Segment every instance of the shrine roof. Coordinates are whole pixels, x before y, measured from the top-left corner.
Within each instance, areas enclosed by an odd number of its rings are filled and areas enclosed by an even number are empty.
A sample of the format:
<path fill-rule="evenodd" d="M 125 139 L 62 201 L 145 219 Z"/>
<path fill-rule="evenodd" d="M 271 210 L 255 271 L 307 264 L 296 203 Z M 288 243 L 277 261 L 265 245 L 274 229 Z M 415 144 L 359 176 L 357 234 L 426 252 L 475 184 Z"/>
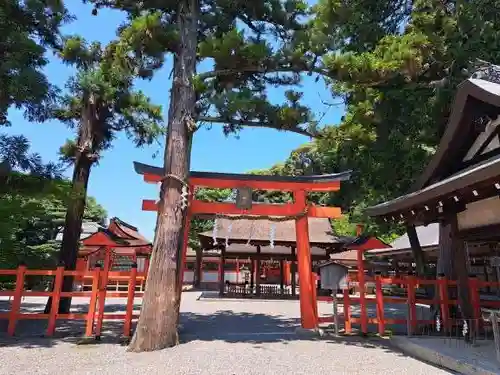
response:
<path fill-rule="evenodd" d="M 101 228 L 96 232 L 85 238 L 81 240 L 83 247 L 102 247 L 106 246 L 115 247 L 150 247 L 152 246 L 151 242 L 142 240 L 134 239 L 123 238 L 117 235 L 111 231 L 105 228 Z"/>
<path fill-rule="evenodd" d="M 305 183 L 337 181 L 346 181 L 350 179 L 352 172 L 351 170 L 338 173 L 321 175 L 299 176 L 288 176 L 247 174 L 225 173 L 212 172 L 190 171 L 189 175 L 190 177 L 226 180 L 255 181 L 267 181 Z M 134 168 L 137 173 L 142 175 L 149 174 L 159 176 L 163 176 L 164 174 L 163 168 L 149 165 L 138 162 L 134 162 Z"/>
<path fill-rule="evenodd" d="M 434 155 L 422 174 L 414 186 L 414 190 L 420 189 L 432 183 L 441 176 L 445 175 L 451 164 L 455 163 L 459 160 L 462 160 L 463 155 L 457 155 L 463 152 L 464 147 L 464 142 L 474 142 L 475 136 L 471 140 L 469 129 L 475 126 L 474 121 L 466 118 L 467 112 L 473 112 L 474 108 L 480 107 L 480 103 L 486 104 L 493 108 L 500 108 L 500 80 L 494 75 L 498 75 L 500 71 L 500 67 L 492 66 L 493 71 L 498 71 L 492 76 L 485 77 L 481 76 L 482 79 L 472 78 L 466 80 L 458 86 L 447 126 Z"/>
<path fill-rule="evenodd" d="M 114 217 L 110 220 L 110 224 L 107 229 L 109 230 L 119 237 L 132 239 L 135 240 L 142 241 L 145 243 L 150 243 L 150 241 L 145 238 L 142 234 L 140 234 L 137 227 L 131 225 L 116 217 Z"/>
<path fill-rule="evenodd" d="M 489 65 L 484 69 L 479 71 L 458 86 L 448 123 L 436 152 L 410 193 L 368 208 L 365 212 L 370 216 L 400 221 L 405 220 L 418 224 L 436 221 L 444 211 L 452 212 L 459 211 L 462 206 L 479 199 L 484 199 L 497 194 L 498 188 L 492 187 L 500 181 L 496 181 L 500 175 L 500 142 L 498 136 L 500 132 L 500 66 Z"/>
<path fill-rule="evenodd" d="M 417 226 L 416 229 L 418 239 L 421 246 L 424 251 L 431 250 L 437 248 L 439 244 L 439 223 L 432 223 L 426 226 Z M 367 251 L 367 255 L 374 256 L 387 256 L 410 252 L 412 251 L 410 242 L 407 233 L 397 238 L 390 244 L 391 248 L 386 248 L 374 249 Z"/>
<path fill-rule="evenodd" d="M 235 243 L 244 244 L 250 239 L 252 244 L 262 244 L 267 245 L 270 241 L 270 234 L 273 223 L 275 228 L 274 233 L 274 241 L 276 245 L 291 246 L 296 243 L 296 239 L 295 222 L 292 220 L 276 222 L 269 220 L 258 219 L 254 220 L 246 219 L 235 220 L 225 219 L 217 219 L 217 232 L 216 237 L 218 242 L 224 242 L 227 236 L 229 243 Z M 309 236 L 311 245 L 339 247 L 353 240 L 353 237 L 336 235 L 333 231 L 329 220 L 322 218 L 308 218 L 309 222 Z M 205 248 L 210 248 L 213 240 L 213 231 L 199 233 L 199 238 Z"/>
<path fill-rule="evenodd" d="M 442 199 L 453 198 L 455 193 L 462 196 L 461 192 L 467 188 L 471 189 L 484 184 L 489 181 L 496 182 L 500 175 L 500 154 L 492 158 L 470 168 L 462 171 L 448 178 L 435 183 L 424 188 L 369 208 L 365 212 L 370 216 L 376 216 L 393 215 L 397 213 L 414 209 L 418 206 L 423 206 L 432 201 L 437 204 L 437 201 Z"/>

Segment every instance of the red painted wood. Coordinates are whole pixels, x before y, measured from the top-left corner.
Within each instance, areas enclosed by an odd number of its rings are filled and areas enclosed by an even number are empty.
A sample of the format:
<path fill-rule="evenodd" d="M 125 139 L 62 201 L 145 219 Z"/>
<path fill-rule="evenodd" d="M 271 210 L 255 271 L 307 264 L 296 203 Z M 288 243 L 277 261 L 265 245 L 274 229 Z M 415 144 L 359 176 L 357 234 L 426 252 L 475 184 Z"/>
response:
<path fill-rule="evenodd" d="M 361 328 L 362 334 L 367 334 L 368 330 L 367 323 L 368 325 L 367 315 L 367 311 L 365 291 L 365 277 L 363 255 L 363 250 L 358 248 L 357 253 L 357 257 L 358 279 L 360 298 Z"/>
<path fill-rule="evenodd" d="M 232 188 L 240 188 L 247 187 L 256 190 L 272 190 L 289 191 L 300 190 L 321 192 L 338 191 L 340 188 L 340 181 L 318 182 L 294 182 L 272 181 L 258 181 L 246 180 L 248 181 L 216 178 L 209 178 L 189 177 L 189 183 L 194 186 L 223 189 Z M 161 182 L 162 177 L 158 175 L 148 174 L 143 174 L 144 181 L 148 183 L 156 183 Z"/>
<path fill-rule="evenodd" d="M 137 279 L 137 267 L 133 267 L 130 272 L 128 288 L 127 295 L 127 301 L 125 318 L 124 325 L 124 329 L 123 333 L 124 337 L 131 337 L 131 327 L 132 319 L 134 304 L 135 291 Z"/>
<path fill-rule="evenodd" d="M 416 299 L 415 293 L 416 279 L 414 276 L 407 276 L 407 288 L 408 304 L 410 308 L 409 311 L 409 320 L 410 324 L 409 324 L 411 332 L 409 333 L 413 334 L 417 325 Z"/>
<path fill-rule="evenodd" d="M 302 217 L 296 220 L 296 240 L 297 250 L 296 248 L 300 286 L 300 295 L 301 322 L 302 328 L 311 329 L 316 328 L 317 324 L 317 302 L 315 299 L 315 288 L 312 282 L 312 268 L 310 248 L 309 237 L 308 221 L 307 217 Z M 294 199 L 297 205 L 303 209 L 307 206 L 306 195 L 306 191 L 294 191 Z"/>
<path fill-rule="evenodd" d="M 349 334 L 352 330 L 351 318 L 350 299 L 350 297 L 348 289 L 344 289 L 343 293 L 344 309 L 344 321 L 345 333 Z"/>
<path fill-rule="evenodd" d="M 247 210 L 238 209 L 234 203 L 207 202 L 198 200 L 193 200 L 190 207 L 192 215 L 215 214 L 238 215 L 247 215 L 266 216 L 270 215 L 275 216 L 292 216 L 301 214 L 305 209 L 298 206 L 294 203 L 278 204 L 254 204 L 251 209 Z M 337 219 L 342 216 L 340 207 L 331 207 L 309 206 L 307 217 L 328 218 Z M 142 211 L 157 211 L 158 206 L 156 200 L 142 200 Z"/>
<path fill-rule="evenodd" d="M 7 332 L 9 336 L 13 336 L 15 332 L 15 329 L 21 304 L 22 297 L 24 289 L 24 282 L 25 278 L 26 266 L 23 265 L 18 267 L 16 275 L 16 284 L 13 296 L 13 300 L 11 304 L 11 310 L 9 315 L 8 328 Z"/>
<path fill-rule="evenodd" d="M 378 331 L 380 336 L 383 336 L 385 333 L 384 309 L 384 298 L 382 290 L 381 276 L 377 275 L 375 279 L 376 285 L 376 308 L 378 323 Z"/>
<path fill-rule="evenodd" d="M 56 274 L 54 282 L 52 301 L 51 308 L 49 316 L 47 332 L 47 336 L 51 336 L 55 333 L 56 322 L 59 306 L 61 295 L 62 287 L 64 276 L 64 267 L 57 267 Z"/>

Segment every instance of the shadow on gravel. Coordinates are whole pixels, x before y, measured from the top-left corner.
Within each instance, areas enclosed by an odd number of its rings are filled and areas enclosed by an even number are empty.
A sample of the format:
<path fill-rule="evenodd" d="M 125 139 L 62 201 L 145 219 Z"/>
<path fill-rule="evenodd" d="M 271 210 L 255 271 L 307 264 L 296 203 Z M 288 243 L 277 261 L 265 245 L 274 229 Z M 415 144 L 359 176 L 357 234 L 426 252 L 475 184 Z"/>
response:
<path fill-rule="evenodd" d="M 296 329 L 300 326 L 300 319 L 281 316 L 258 313 L 236 312 L 232 310 L 220 310 L 212 314 L 199 314 L 188 312 L 181 313 L 180 321 L 181 325 L 180 338 L 182 344 L 197 341 L 222 341 L 230 343 L 251 343 L 258 349 L 260 344 L 271 343 L 281 343 L 285 345 L 293 341 L 307 341 L 311 342 L 320 341 L 331 343 L 334 352 L 334 345 L 347 345 L 368 348 L 382 348 L 395 352 L 385 340 L 370 339 L 354 336 L 333 337 L 328 335 L 323 337 L 307 334 L 297 333 Z M 8 320 L 0 320 L 0 347 L 47 348 L 63 343 L 72 343 L 76 344 L 82 339 L 85 328 L 85 321 L 65 320 L 58 320 L 55 336 L 51 337 L 44 337 L 47 327 L 47 320 L 22 320 L 17 323 L 15 337 L 8 337 L 6 333 L 8 324 Z M 119 338 L 123 333 L 123 321 L 104 321 L 101 342 L 120 344 Z M 22 303 L 22 312 L 43 312 L 43 305 L 36 303 Z M 125 311 L 125 304 L 106 304 L 105 313 L 120 313 Z M 87 305 L 73 305 L 71 313 L 86 313 Z M 8 301 L 0 301 L 0 311 L 9 311 Z M 135 304 L 134 310 L 140 310 L 140 304 Z"/>
<path fill-rule="evenodd" d="M 232 343 L 253 343 L 257 349 L 260 344 L 280 342 L 285 345 L 292 341 L 321 341 L 337 345 L 345 345 L 361 347 L 369 349 L 378 349 L 382 348 L 392 352 L 396 351 L 399 355 L 405 356 L 404 354 L 396 350 L 385 339 L 365 338 L 358 336 L 344 336 L 336 337 L 328 334 L 322 337 L 312 334 L 297 333 L 296 329 L 300 326 L 300 319 L 292 319 L 280 316 L 272 316 L 264 314 L 236 313 L 231 310 L 223 310 L 210 315 L 202 315 L 191 313 L 181 314 L 181 320 L 182 328 L 180 332 L 181 342 L 186 343 L 193 341 L 222 341 Z"/>

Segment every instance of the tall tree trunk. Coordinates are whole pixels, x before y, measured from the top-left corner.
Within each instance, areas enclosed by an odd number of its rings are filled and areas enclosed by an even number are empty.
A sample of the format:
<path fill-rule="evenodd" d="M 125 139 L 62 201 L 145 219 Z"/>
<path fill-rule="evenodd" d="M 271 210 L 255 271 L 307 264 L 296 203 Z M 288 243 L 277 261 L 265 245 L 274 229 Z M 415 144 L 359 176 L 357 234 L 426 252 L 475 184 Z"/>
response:
<path fill-rule="evenodd" d="M 142 308 L 137 327 L 128 349 L 135 352 L 151 351 L 173 346 L 178 343 L 177 323 L 180 303 L 177 281 L 177 269 L 184 214 L 180 207 L 182 185 L 176 178 L 186 181 L 188 176 L 189 150 L 189 133 L 194 127 L 194 115 L 196 100 L 192 79 L 196 72 L 196 57 L 198 10 L 198 0 L 180 0 L 177 16 L 177 23 L 179 31 L 179 45 L 174 57 L 174 70 L 169 111 L 167 143 L 164 158 L 164 166 L 165 178 L 162 182 L 158 215 L 152 254 Z"/>
<path fill-rule="evenodd" d="M 93 98 L 89 98 L 84 110 L 82 116 L 77 143 L 77 151 L 72 179 L 72 184 L 70 196 L 68 201 L 63 232 L 63 238 L 58 257 L 59 262 L 64 264 L 66 270 L 75 270 L 76 268 L 81 230 L 86 203 L 87 191 L 91 168 L 95 159 L 96 149 L 98 145 L 96 138 L 97 126 Z M 60 299 L 59 313 L 69 313 L 71 305 L 71 297 L 64 297 Z M 67 292 L 71 292 L 73 288 L 73 277 L 64 277 L 62 291 Z M 50 297 L 45 308 L 45 313 L 50 312 L 52 297 Z"/>

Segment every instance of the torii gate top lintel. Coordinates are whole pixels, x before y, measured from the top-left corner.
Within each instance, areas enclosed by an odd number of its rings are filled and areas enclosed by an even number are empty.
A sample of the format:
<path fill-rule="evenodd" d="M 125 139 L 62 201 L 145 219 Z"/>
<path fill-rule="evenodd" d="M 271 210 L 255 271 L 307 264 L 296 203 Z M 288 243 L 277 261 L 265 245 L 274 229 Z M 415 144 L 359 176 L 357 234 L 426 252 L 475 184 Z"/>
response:
<path fill-rule="evenodd" d="M 271 175 L 249 174 L 224 173 L 212 172 L 191 171 L 189 175 L 189 183 L 194 186 L 202 187 L 225 188 L 230 188 L 247 187 L 255 189 L 270 190 L 281 190 L 285 191 L 298 190 L 322 192 L 339 190 L 341 181 L 347 181 L 351 178 L 352 171 L 345 171 L 340 173 L 320 175 L 300 176 L 281 176 Z M 143 175 L 144 181 L 151 183 L 155 183 L 160 182 L 164 173 L 162 168 L 149 165 L 137 162 L 134 162 L 134 168 L 137 174 Z"/>

